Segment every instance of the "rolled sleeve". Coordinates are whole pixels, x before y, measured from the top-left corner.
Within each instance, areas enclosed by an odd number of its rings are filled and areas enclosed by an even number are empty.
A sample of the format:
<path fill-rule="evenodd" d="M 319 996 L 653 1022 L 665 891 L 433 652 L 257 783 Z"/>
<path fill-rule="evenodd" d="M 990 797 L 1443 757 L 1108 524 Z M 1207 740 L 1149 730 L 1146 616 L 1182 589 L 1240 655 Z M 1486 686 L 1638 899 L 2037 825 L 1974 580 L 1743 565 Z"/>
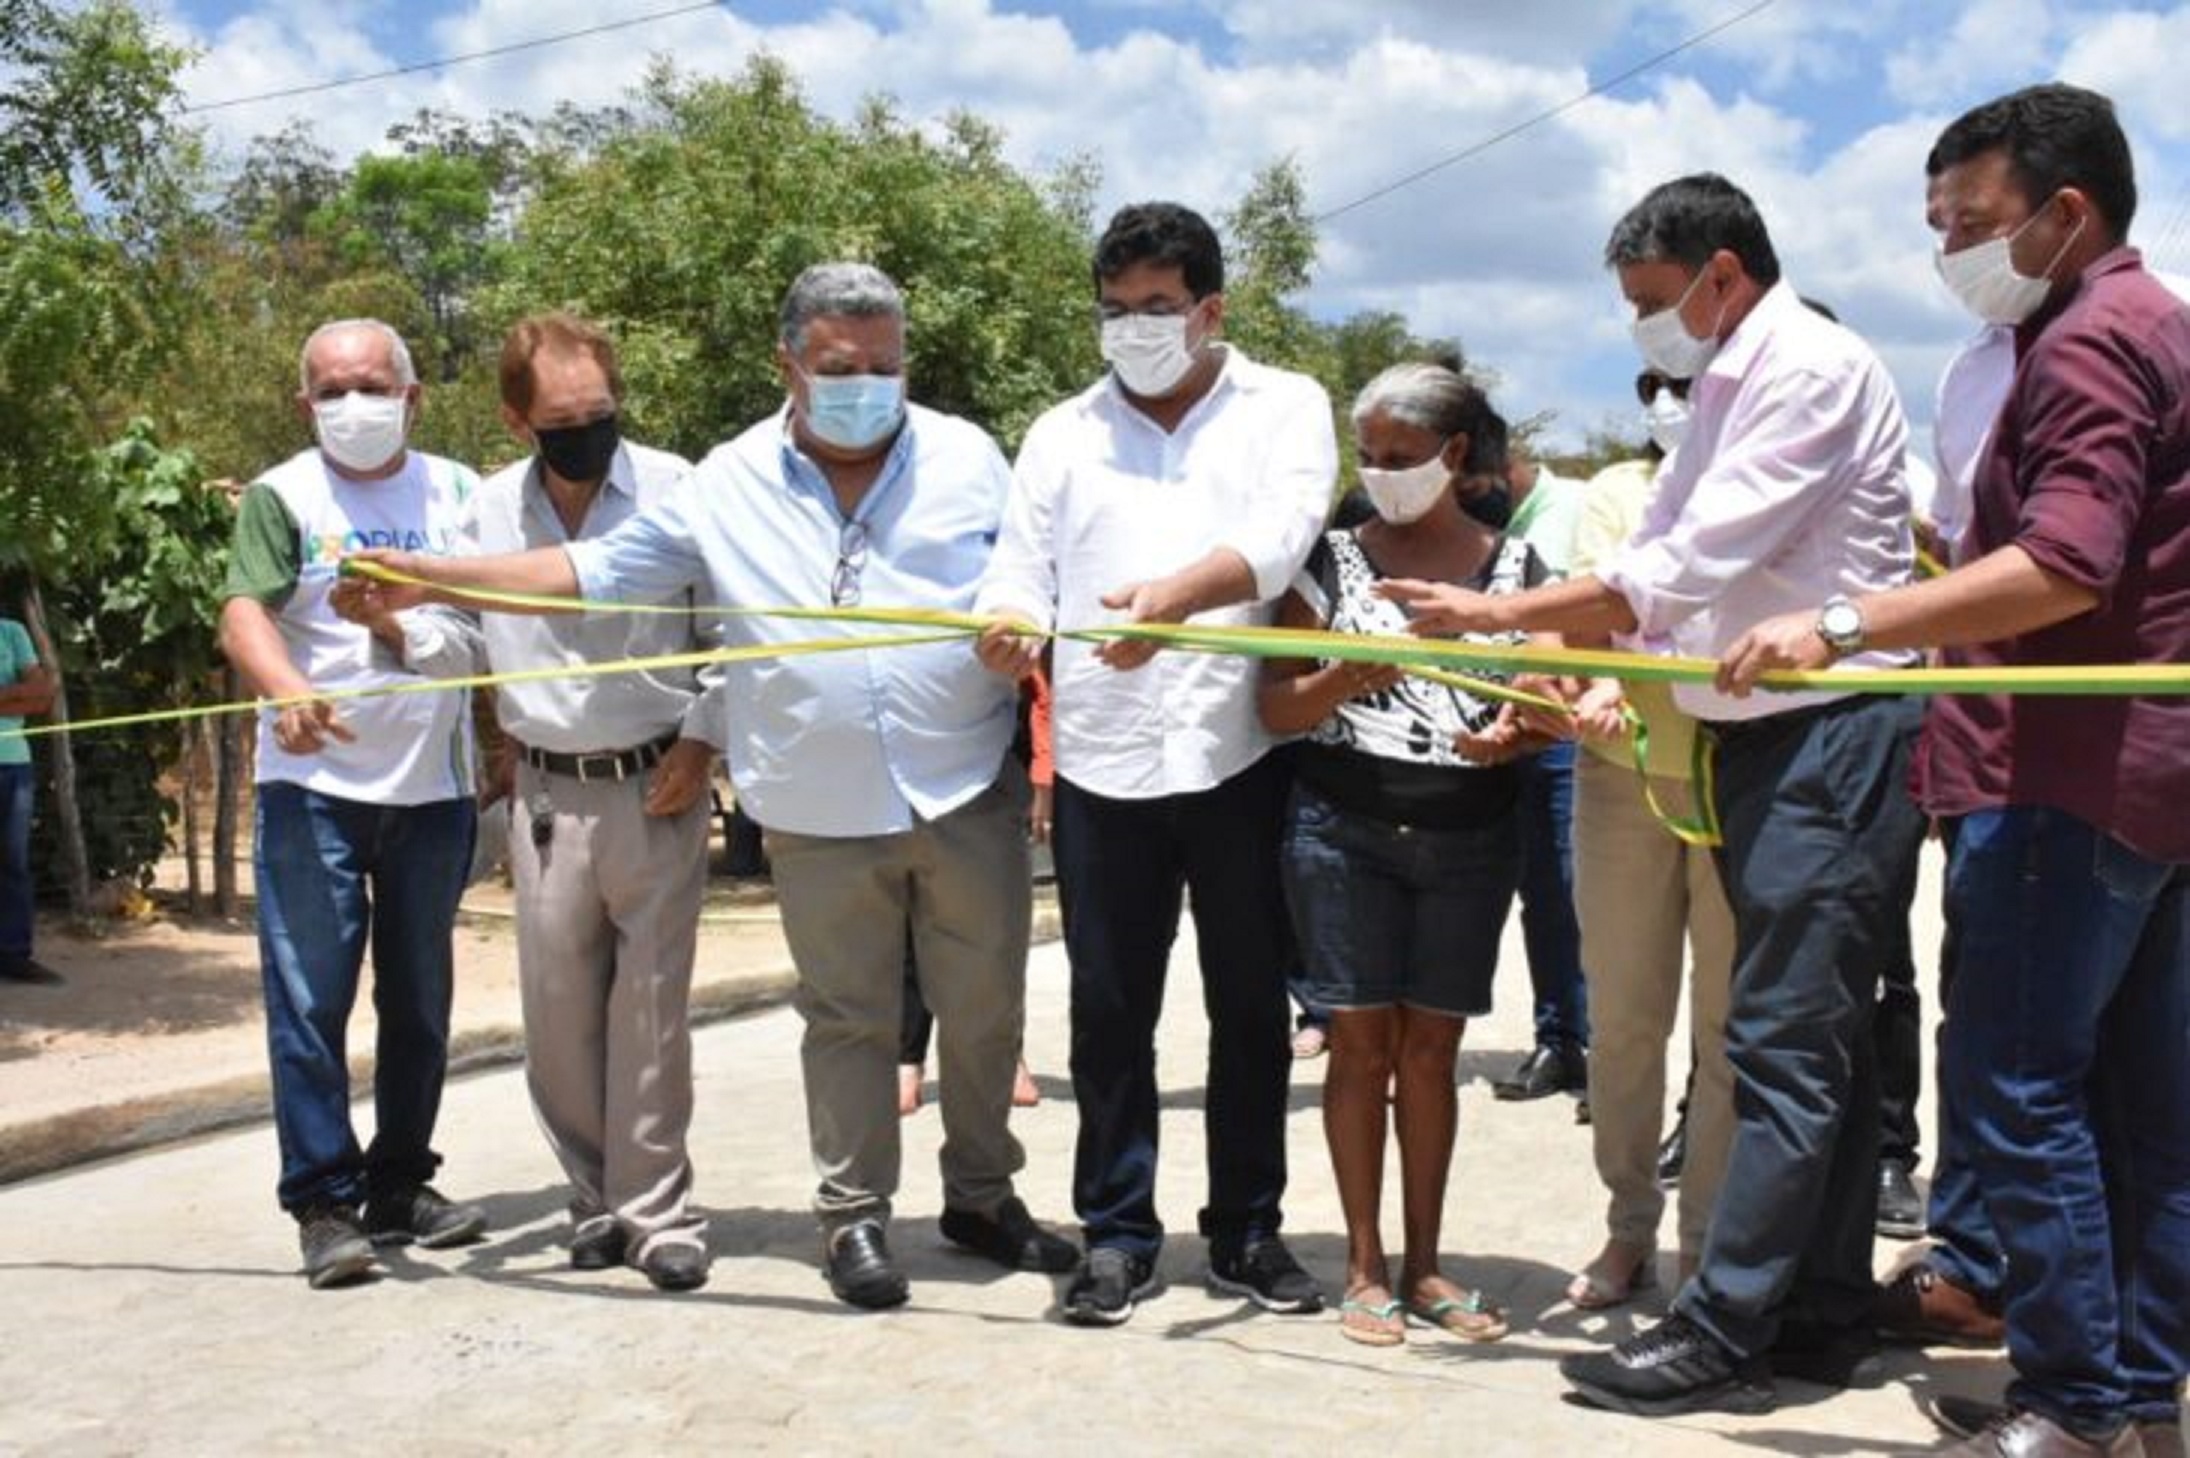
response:
<path fill-rule="evenodd" d="M 1328 397 L 1321 388 L 1303 378 L 1297 403 L 1289 402 L 1283 425 L 1268 443 L 1264 483 L 1270 504 L 1267 511 L 1245 512 L 1231 524 L 1218 544 L 1239 554 L 1254 576 L 1257 601 L 1273 601 L 1290 589 L 1327 518 L 1337 471 L 1337 446 Z"/>
<path fill-rule="evenodd" d="M 2017 473 L 2022 504 L 2013 539 L 2041 568 L 2098 594 L 2107 603 L 2119 581 L 2144 507 L 2149 468 L 2147 443 L 2156 436 L 2158 423 L 2149 397 L 2135 386 L 2143 379 L 2143 367 L 2118 336 L 2110 333 L 2069 336 L 2047 350 L 2042 367 L 2028 371 L 2027 412 Z"/>
<path fill-rule="evenodd" d="M 1848 375 L 1802 372 L 1785 374 L 1772 396 L 1728 426 L 1722 441 L 1670 516 L 1654 508 L 1635 539 L 1611 558 L 1599 575 L 1603 583 L 1626 600 L 1644 635 L 1663 634 L 1712 605 L 1732 582 L 1778 556 L 1788 543 L 1813 530 L 1856 444 L 1853 427 L 1862 417 L 1853 407 L 1857 381 Z"/>
<path fill-rule="evenodd" d="M 655 508 L 632 516 L 604 536 L 567 543 L 562 547 L 569 559 L 581 597 L 592 601 L 642 603 L 660 602 L 699 588 L 707 579 L 706 566 L 695 537 L 691 495 L 699 487 L 700 473 L 680 479 Z"/>

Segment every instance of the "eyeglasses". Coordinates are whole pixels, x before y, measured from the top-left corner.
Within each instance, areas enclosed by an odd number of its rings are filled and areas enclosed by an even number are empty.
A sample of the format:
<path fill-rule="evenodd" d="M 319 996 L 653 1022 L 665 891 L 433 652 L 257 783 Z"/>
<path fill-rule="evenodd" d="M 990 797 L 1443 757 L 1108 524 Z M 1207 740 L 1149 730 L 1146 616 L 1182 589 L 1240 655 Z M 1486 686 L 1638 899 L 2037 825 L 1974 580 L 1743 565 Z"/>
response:
<path fill-rule="evenodd" d="M 1109 322 L 1132 317 L 1169 318 L 1190 315 L 1198 306 L 1201 300 L 1195 299 L 1184 301 L 1157 299 L 1132 307 L 1113 301 L 1101 301 L 1096 307 L 1096 315 L 1099 322 Z"/>
<path fill-rule="evenodd" d="M 860 577 L 867 558 L 868 536 L 866 524 L 859 519 L 845 521 L 840 531 L 837 560 L 831 577 L 830 594 L 831 605 L 837 607 L 857 606 L 861 599 Z"/>

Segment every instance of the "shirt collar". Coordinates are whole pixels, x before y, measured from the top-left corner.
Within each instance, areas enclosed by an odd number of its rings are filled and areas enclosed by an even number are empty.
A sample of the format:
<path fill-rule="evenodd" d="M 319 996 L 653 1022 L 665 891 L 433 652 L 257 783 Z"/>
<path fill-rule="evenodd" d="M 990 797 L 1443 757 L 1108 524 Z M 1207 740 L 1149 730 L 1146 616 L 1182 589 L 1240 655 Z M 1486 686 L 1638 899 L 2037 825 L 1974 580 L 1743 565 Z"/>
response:
<path fill-rule="evenodd" d="M 792 424 L 791 402 L 787 399 L 777 416 L 779 435 L 779 460 L 782 478 L 788 489 L 806 491 L 822 498 L 832 513 L 837 511 L 834 493 L 822 468 L 798 446 Z M 912 456 L 917 407 L 907 400 L 902 422 L 879 473 L 853 515 L 862 518 L 872 515 L 873 505 L 905 469 Z"/>
<path fill-rule="evenodd" d="M 601 487 L 601 491 L 611 491 L 637 502 L 636 470 L 627 444 L 620 441 L 610 463 L 609 469 Z M 538 456 L 534 454 L 524 477 L 523 488 L 525 495 L 545 509 L 552 511 L 552 503 L 548 497 L 544 479 L 544 468 Z"/>
<path fill-rule="evenodd" d="M 1762 353 L 1771 337 L 1794 315 L 1790 311 L 1803 311 L 1807 309 L 1787 283 L 1782 280 L 1770 286 L 1725 341 L 1705 370 L 1705 374 L 1736 379 L 1744 377 Z"/>
<path fill-rule="evenodd" d="M 2015 329 L 2018 355 L 2032 344 L 2042 332 L 2085 292 L 2091 281 L 2099 277 L 2143 267 L 2140 250 L 2127 245 L 2118 245 L 2095 259 L 2082 270 L 2071 287 L 2042 305 Z"/>

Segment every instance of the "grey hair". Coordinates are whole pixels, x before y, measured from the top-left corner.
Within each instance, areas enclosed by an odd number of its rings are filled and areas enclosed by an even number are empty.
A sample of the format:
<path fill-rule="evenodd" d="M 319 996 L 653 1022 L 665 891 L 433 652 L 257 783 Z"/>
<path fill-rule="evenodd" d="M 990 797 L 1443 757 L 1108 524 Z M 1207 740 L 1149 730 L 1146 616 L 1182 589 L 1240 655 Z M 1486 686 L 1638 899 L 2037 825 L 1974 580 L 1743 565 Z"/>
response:
<path fill-rule="evenodd" d="M 779 330 L 782 343 L 794 356 L 804 348 L 806 327 L 817 317 L 890 317 L 902 322 L 905 313 L 903 296 L 895 282 L 881 270 L 869 264 L 854 262 L 830 262 L 810 266 L 797 277 L 784 297 L 780 313 Z"/>
<path fill-rule="evenodd" d="M 1441 364 L 1417 361 L 1392 365 L 1371 380 L 1357 396 L 1350 414 L 1357 433 L 1370 417 L 1381 413 L 1400 423 L 1428 432 L 1445 441 L 1463 433 L 1470 440 L 1462 469 L 1473 474 L 1504 470 L 1508 427 L 1479 386 L 1461 374 Z"/>
<path fill-rule="evenodd" d="M 402 337 L 391 325 L 374 318 L 350 318 L 326 322 L 317 327 L 307 338 L 299 356 L 300 389 L 308 394 L 312 387 L 310 356 L 315 345 L 323 339 L 334 334 L 354 330 L 376 330 L 387 342 L 400 385 L 407 388 L 418 381 L 411 355 Z"/>
<path fill-rule="evenodd" d="M 1468 428 L 1468 422 L 1473 413 L 1470 396 L 1480 399 L 1480 392 L 1462 376 L 1438 364 L 1423 362 L 1405 362 L 1388 367 L 1364 386 L 1353 405 L 1350 418 L 1357 429 L 1379 411 L 1402 423 L 1433 433 L 1443 438 Z"/>

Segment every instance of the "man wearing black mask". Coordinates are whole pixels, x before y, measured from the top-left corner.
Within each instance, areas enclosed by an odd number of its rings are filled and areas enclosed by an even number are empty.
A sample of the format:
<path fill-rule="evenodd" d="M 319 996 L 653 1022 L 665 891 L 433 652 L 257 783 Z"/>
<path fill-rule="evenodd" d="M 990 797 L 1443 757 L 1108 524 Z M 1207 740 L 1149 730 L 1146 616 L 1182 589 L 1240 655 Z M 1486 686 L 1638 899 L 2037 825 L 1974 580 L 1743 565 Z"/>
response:
<path fill-rule="evenodd" d="M 570 1265 L 583 1270 L 633 1264 L 663 1291 L 701 1286 L 709 1269 L 704 1223 L 688 1204 L 692 1175 L 685 1142 L 692 1101 L 687 1004 L 707 858 L 709 778 L 724 726 L 691 668 L 513 682 L 497 689 L 497 712 L 515 753 L 491 780 L 514 797 L 512 846 L 528 1080 L 541 1124 L 572 1185 Z M 690 472 L 685 460 L 620 438 L 621 377 L 612 343 L 597 328 L 565 314 L 521 319 L 505 341 L 499 369 L 504 424 L 535 453 L 488 478 L 465 512 L 461 551 L 489 555 L 598 537 L 662 497 Z M 703 645 L 686 615 L 473 613 L 436 605 L 393 614 L 371 583 L 352 578 L 339 593 L 343 612 L 369 626 L 416 671 L 441 676 L 475 672 L 480 654 L 495 671 L 571 666 L 691 651 Z"/>

